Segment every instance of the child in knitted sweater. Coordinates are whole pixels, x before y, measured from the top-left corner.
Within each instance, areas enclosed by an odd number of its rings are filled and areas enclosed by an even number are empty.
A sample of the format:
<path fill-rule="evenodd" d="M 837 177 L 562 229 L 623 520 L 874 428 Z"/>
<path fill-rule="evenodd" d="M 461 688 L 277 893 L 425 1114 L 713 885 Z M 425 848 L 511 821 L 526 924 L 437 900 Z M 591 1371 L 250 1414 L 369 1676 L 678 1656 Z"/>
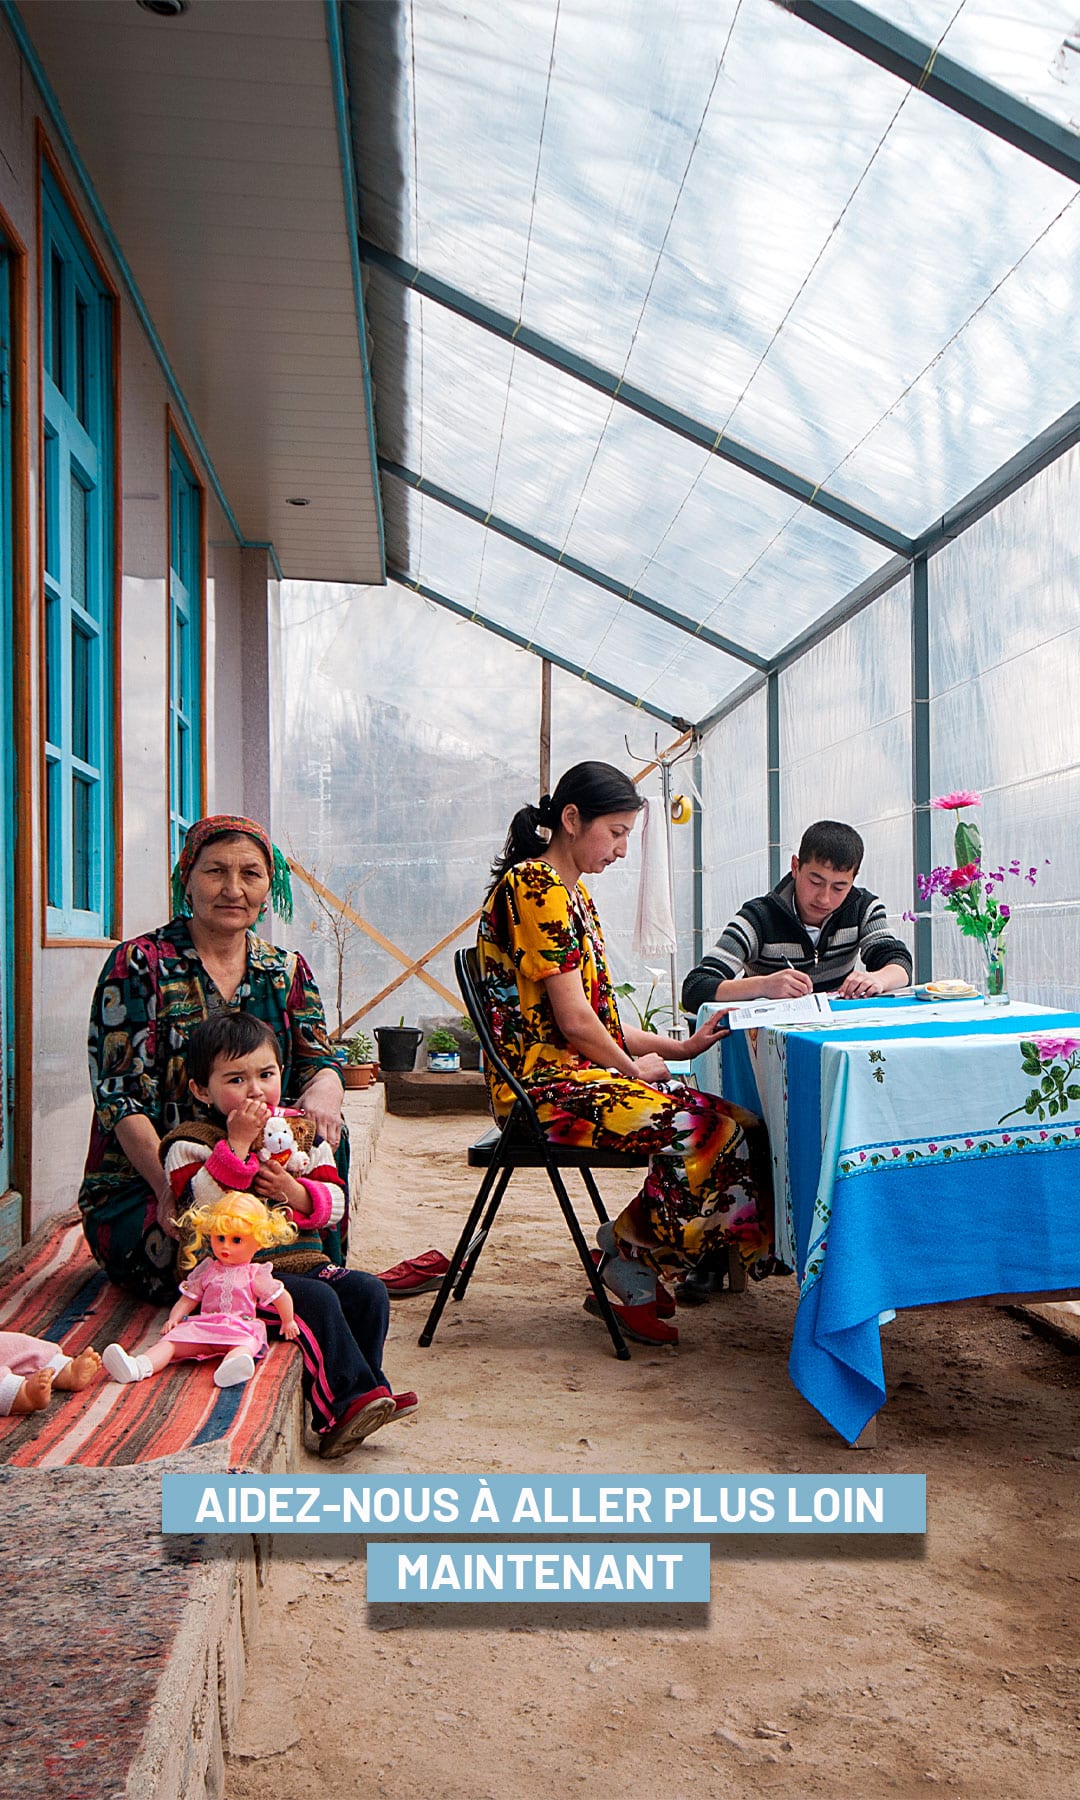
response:
<path fill-rule="evenodd" d="M 273 1030 L 249 1013 L 221 1012 L 194 1028 L 186 1046 L 190 1091 L 209 1111 L 208 1121 L 178 1127 L 162 1140 L 161 1155 L 179 1210 L 229 1191 L 252 1192 L 270 1205 L 284 1208 L 298 1230 L 294 1242 L 271 1253 L 275 1272 L 293 1301 L 304 1368 L 303 1381 L 322 1458 L 338 1458 L 387 1422 L 417 1408 L 415 1393 L 393 1394 L 380 1363 L 390 1315 L 386 1290 L 374 1275 L 340 1266 L 339 1226 L 345 1210 L 345 1194 L 329 1147 L 300 1115 L 280 1112 L 281 1054 Z M 259 1153 L 268 1127 L 276 1149 Z M 287 1119 L 292 1145 L 280 1127 Z"/>

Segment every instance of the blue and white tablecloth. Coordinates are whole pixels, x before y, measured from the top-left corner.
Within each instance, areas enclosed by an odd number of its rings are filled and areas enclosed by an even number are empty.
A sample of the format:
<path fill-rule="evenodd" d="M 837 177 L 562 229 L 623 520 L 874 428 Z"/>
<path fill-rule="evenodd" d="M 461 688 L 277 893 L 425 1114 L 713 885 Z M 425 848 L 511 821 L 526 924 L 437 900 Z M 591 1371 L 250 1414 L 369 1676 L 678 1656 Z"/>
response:
<path fill-rule="evenodd" d="M 1080 1016 L 1021 1005 L 926 1010 L 916 1000 L 834 1002 L 838 1024 L 829 1030 L 774 1029 L 732 1034 L 717 1053 L 697 1060 L 698 1084 L 763 1114 L 770 1129 L 777 1213 L 777 1252 L 796 1269 L 801 1289 L 788 1370 L 801 1393 L 851 1442 L 885 1400 L 879 1325 L 901 1307 L 1001 1293 L 1040 1292 L 1080 1285 L 1080 1071 L 1070 1076 L 1054 1112 L 1024 1109 L 1042 1079 L 1024 1070 L 1022 1044 L 1042 1035 L 1074 1036 L 1080 1053 Z"/>

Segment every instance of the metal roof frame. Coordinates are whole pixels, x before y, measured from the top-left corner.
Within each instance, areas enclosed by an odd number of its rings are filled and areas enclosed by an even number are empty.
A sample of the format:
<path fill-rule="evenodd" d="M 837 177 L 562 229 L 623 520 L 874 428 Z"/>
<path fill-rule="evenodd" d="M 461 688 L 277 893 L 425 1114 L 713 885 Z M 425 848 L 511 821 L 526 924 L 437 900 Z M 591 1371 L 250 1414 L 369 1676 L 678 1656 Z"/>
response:
<path fill-rule="evenodd" d="M 1080 181 L 1080 140 L 1074 132 L 945 55 L 933 45 L 916 38 L 850 0 L 773 0 L 774 4 L 1017 149 L 1071 180 Z"/>
<path fill-rule="evenodd" d="M 721 459 L 730 463 L 888 549 L 910 555 L 913 541 L 906 534 L 721 431 L 696 419 L 524 324 L 482 303 L 474 297 L 390 253 L 361 236 L 360 259 L 398 282 L 606 396 Z"/>
<path fill-rule="evenodd" d="M 480 626 L 518 648 L 529 652 L 608 693 L 619 700 L 680 730 L 691 730 L 691 722 L 623 689 L 579 665 L 546 648 L 535 640 L 515 632 L 471 608 L 416 580 L 404 572 L 388 567 L 387 572 L 388 580 L 458 616 Z"/>
<path fill-rule="evenodd" d="M 926 560 L 1080 440 L 1080 403 L 1072 408 L 915 538 L 608 371 L 573 351 L 359 235 L 359 259 L 397 282 L 735 466 L 896 554 L 770 659 L 729 640 L 473 503 L 380 455 L 379 469 L 480 524 L 751 666 L 756 672 L 694 727 L 702 732 L 729 714 L 765 682 L 770 684 L 770 711 L 774 710 L 776 675 L 911 573 L 925 588 Z M 1080 184 L 1080 136 L 851 0 L 773 0 L 778 6 L 1054 171 Z M 389 569 L 388 576 L 418 593 L 675 725 L 686 723 L 494 623 L 472 609 Z"/>
<path fill-rule="evenodd" d="M 763 671 L 769 666 L 765 658 L 644 593 L 617 580 L 493 513 L 458 496 L 414 472 L 380 455 L 378 469 L 409 487 L 579 577 L 684 633 L 756 669 Z"/>

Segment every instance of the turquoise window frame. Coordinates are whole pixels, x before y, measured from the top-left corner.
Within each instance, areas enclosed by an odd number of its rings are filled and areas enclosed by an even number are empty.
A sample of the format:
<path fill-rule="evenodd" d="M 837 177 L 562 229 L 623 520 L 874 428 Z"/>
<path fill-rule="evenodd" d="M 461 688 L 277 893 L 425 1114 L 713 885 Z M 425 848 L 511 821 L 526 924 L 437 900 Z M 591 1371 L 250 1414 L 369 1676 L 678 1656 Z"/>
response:
<path fill-rule="evenodd" d="M 46 928 L 49 938 L 101 939 L 110 936 L 114 891 L 114 834 L 113 827 L 115 666 L 113 302 L 81 232 L 48 168 L 42 169 L 41 308 L 43 445 L 44 777 Z"/>
<path fill-rule="evenodd" d="M 170 869 L 178 857 L 185 832 L 203 812 L 202 736 L 204 699 L 203 692 L 203 489 L 175 433 L 169 433 L 169 717 Z"/>

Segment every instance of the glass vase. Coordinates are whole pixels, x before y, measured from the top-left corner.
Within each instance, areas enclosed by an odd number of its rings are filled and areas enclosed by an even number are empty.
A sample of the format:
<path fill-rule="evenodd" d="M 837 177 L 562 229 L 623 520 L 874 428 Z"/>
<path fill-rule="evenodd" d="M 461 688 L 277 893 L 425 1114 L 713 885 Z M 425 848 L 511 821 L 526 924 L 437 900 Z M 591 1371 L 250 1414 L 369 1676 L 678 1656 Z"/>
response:
<path fill-rule="evenodd" d="M 1009 1005 L 1006 977 L 1006 952 L 1004 946 L 999 943 L 987 943 L 985 946 L 986 966 L 985 996 L 987 1005 Z"/>

